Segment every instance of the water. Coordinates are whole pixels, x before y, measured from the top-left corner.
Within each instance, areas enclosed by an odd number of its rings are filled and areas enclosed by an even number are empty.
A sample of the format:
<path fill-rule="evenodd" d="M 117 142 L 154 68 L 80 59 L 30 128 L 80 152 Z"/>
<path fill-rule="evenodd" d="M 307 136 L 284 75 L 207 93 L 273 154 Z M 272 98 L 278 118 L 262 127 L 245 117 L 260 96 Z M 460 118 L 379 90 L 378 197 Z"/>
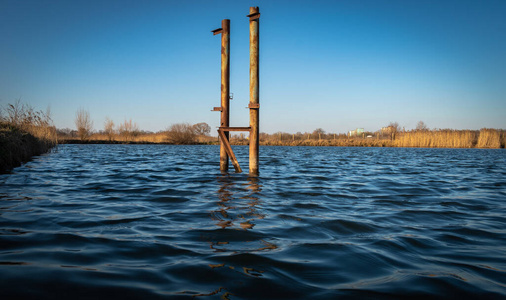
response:
<path fill-rule="evenodd" d="M 219 171 L 219 150 L 217 146 L 115 145 L 62 145 L 58 152 L 41 156 L 8 174 L 0 176 L 0 298 L 5 299 L 75 298 L 80 299 L 161 299 L 165 298 L 234 299 L 280 298 L 297 299 L 369 298 L 374 299 L 419 296 L 438 298 L 506 298 L 506 154 L 505 150 L 299 147 L 262 147 L 260 154 L 261 177 L 253 179 L 243 174 L 222 175 Z M 234 147 L 243 169 L 247 170 L 248 147 Z"/>

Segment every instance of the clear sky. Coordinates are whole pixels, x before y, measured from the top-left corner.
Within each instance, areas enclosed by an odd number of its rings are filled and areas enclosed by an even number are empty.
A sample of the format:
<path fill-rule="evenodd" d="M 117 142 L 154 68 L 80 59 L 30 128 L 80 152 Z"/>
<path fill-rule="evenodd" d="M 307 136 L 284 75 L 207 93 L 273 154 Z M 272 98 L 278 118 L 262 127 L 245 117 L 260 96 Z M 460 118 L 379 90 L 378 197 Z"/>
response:
<path fill-rule="evenodd" d="M 231 19 L 231 91 L 234 95 L 231 105 L 231 126 L 248 126 L 249 74 L 249 28 L 247 15 L 251 5 L 260 7 L 260 131 L 265 132 L 304 132 L 322 128 L 328 132 L 347 132 L 358 127 L 374 131 L 395 121 L 407 129 L 414 128 L 421 119 L 431 128 L 474 129 L 506 127 L 506 1 L 427 0 L 315 1 L 192 1 L 92 1 L 0 0 L 0 104 L 5 105 L 19 99 L 42 111 L 50 107 L 57 128 L 75 128 L 74 119 L 77 110 L 83 108 L 89 111 L 96 130 L 102 129 L 106 116 L 117 124 L 131 118 L 143 130 L 160 131 L 174 123 L 187 122 L 191 123 L 206 122 L 214 128 L 219 126 L 219 112 L 211 112 L 212 107 L 220 105 L 220 35 L 212 36 L 211 30 L 221 27 L 221 19 Z"/>

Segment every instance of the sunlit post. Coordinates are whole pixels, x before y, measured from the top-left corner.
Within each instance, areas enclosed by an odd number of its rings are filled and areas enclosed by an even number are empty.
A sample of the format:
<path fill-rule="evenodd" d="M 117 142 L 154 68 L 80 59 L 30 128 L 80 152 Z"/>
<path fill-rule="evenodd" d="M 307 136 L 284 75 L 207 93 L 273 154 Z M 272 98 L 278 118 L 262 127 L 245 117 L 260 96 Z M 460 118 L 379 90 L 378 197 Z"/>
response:
<path fill-rule="evenodd" d="M 221 118 L 220 127 L 229 127 L 229 112 L 230 90 L 230 20 L 225 18 L 222 22 L 222 28 L 217 29 L 212 31 L 214 35 L 221 34 L 221 104 Z M 228 157 L 223 140 L 220 143 L 220 170 L 224 172 L 228 171 Z M 227 140 L 229 139 L 229 132 L 224 132 L 224 135 Z"/>
<path fill-rule="evenodd" d="M 258 176 L 259 172 L 258 166 L 259 154 L 259 19 L 260 15 L 258 7 L 250 7 L 249 15 L 250 35 L 250 100 L 249 104 L 250 114 L 250 139 L 249 144 L 250 148 L 249 152 L 249 172 L 250 176 Z"/>

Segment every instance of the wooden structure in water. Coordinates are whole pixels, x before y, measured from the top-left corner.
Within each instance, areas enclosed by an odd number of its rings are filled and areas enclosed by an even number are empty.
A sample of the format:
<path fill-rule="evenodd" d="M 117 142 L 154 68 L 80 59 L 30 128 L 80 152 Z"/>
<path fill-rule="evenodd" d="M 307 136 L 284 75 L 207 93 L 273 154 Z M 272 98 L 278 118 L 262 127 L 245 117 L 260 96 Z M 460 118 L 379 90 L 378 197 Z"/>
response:
<path fill-rule="evenodd" d="M 222 27 L 212 31 L 214 35 L 221 34 L 221 107 L 214 107 L 213 111 L 221 111 L 220 125 L 218 132 L 220 140 L 220 170 L 224 172 L 228 171 L 228 160 L 230 159 L 234 167 L 236 172 L 243 172 L 231 147 L 229 139 L 230 135 L 230 131 L 245 131 L 249 132 L 249 176 L 258 176 L 259 172 L 258 164 L 259 158 L 259 58 L 259 19 L 260 15 L 258 7 L 251 7 L 248 15 L 250 28 L 250 97 L 248 107 L 250 111 L 250 127 L 230 127 L 229 121 L 230 117 L 230 58 L 230 20 L 226 19 L 222 20 Z"/>

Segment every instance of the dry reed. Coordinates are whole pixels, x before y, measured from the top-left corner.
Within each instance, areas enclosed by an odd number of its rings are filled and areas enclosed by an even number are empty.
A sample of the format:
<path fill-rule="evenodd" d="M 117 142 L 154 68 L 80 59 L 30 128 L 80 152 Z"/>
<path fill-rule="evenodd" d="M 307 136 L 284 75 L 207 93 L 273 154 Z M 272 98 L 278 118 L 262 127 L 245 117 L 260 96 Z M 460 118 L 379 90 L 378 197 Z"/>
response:
<path fill-rule="evenodd" d="M 471 148 L 474 146 L 476 138 L 476 132 L 469 130 L 455 130 L 445 129 L 443 130 L 417 130 L 398 133 L 394 145 L 398 147 L 414 147 L 437 148 Z"/>
<path fill-rule="evenodd" d="M 393 143 L 389 140 L 383 139 L 375 139 L 369 138 L 365 139 L 361 138 L 351 138 L 349 139 L 318 139 L 310 140 L 312 139 L 296 140 L 287 140 L 283 141 L 277 140 L 260 140 L 260 145 L 267 146 L 323 146 L 346 147 L 393 147 Z M 239 139 L 231 138 L 231 144 L 236 145 L 248 145 L 249 141 L 246 139 Z"/>
<path fill-rule="evenodd" d="M 485 128 L 480 130 L 478 141 L 476 147 L 479 148 L 500 148 L 501 146 L 501 141 L 500 132 L 494 129 L 487 129 Z"/>
<path fill-rule="evenodd" d="M 16 167 L 29 160 L 32 156 L 41 154 L 47 152 L 52 148 L 57 145 L 57 139 L 56 130 L 52 123 L 49 108 L 46 113 L 39 111 L 35 111 L 31 106 L 21 103 L 18 99 L 14 104 L 10 104 L 0 112 L 0 172 L 6 172 Z"/>
<path fill-rule="evenodd" d="M 27 104 L 22 103 L 18 100 L 13 104 L 8 104 L 6 108 L 4 108 L 0 116 L 0 120 L 3 124 L 4 129 L 7 126 L 12 128 L 32 135 L 50 147 L 55 146 L 57 143 L 56 129 L 51 118 L 49 109 L 45 112 L 39 111 L 35 111 L 34 108 Z"/>
<path fill-rule="evenodd" d="M 157 133 L 137 133 L 135 136 L 122 134 L 100 133 L 95 133 L 90 135 L 87 142 L 92 143 L 142 143 L 149 144 L 168 143 L 167 136 L 166 132 L 161 132 Z M 78 141 L 74 138 L 61 138 L 63 142 L 68 143 L 72 143 Z"/>

